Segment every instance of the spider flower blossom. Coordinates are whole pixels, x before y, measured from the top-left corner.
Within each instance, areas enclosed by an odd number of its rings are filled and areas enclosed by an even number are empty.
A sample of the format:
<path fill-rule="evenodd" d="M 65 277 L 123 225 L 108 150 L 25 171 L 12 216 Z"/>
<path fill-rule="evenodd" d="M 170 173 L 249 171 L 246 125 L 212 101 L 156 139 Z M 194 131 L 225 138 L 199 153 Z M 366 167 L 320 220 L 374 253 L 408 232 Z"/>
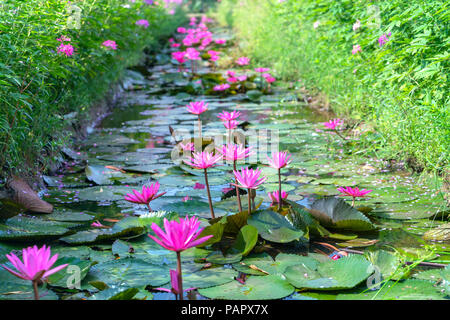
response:
<path fill-rule="evenodd" d="M 381 47 L 389 41 L 389 37 L 391 36 L 391 32 L 387 33 L 389 34 L 383 34 L 383 35 L 379 37 L 378 42 L 379 42 L 379 46 Z"/>
<path fill-rule="evenodd" d="M 208 103 L 205 103 L 204 101 L 201 101 L 197 102 L 192 102 L 185 106 L 190 113 L 194 114 L 199 115 L 204 112 L 208 110 Z"/>
<path fill-rule="evenodd" d="M 328 122 L 324 122 L 323 125 L 328 128 L 332 130 L 336 130 L 337 127 L 343 124 L 343 120 L 338 118 L 330 120 Z"/>
<path fill-rule="evenodd" d="M 272 155 L 272 158 L 267 157 L 269 165 L 270 166 L 273 168 L 278 169 L 284 168 L 285 167 L 291 162 L 290 159 L 291 155 L 286 152 L 277 152 Z"/>
<path fill-rule="evenodd" d="M 74 52 L 74 48 L 71 44 L 67 44 L 61 43 L 57 50 L 59 54 L 60 53 L 64 54 L 68 57 L 72 56 Z"/>
<path fill-rule="evenodd" d="M 196 217 L 184 218 L 180 218 L 179 221 L 174 220 L 169 221 L 164 217 L 164 231 L 154 222 L 151 226 L 152 230 L 154 231 L 156 236 L 149 235 L 150 238 L 163 247 L 168 250 L 179 252 L 183 251 L 201 244 L 213 236 L 212 234 L 201 238 L 198 238 L 204 228 L 200 228 L 200 223 Z"/>
<path fill-rule="evenodd" d="M 237 186 L 243 188 L 251 189 L 255 189 L 257 188 L 263 183 L 267 180 L 267 177 L 262 177 L 260 178 L 261 173 L 261 169 L 250 169 L 247 167 L 241 169 L 241 172 L 234 170 L 233 172 L 238 183 Z M 232 184 L 235 185 L 237 184 Z"/>
<path fill-rule="evenodd" d="M 32 247 L 24 248 L 22 251 L 22 255 L 23 263 L 14 253 L 6 254 L 7 259 L 10 261 L 17 271 L 11 269 L 4 265 L 2 265 L 6 270 L 15 276 L 25 280 L 35 281 L 44 280 L 49 276 L 63 269 L 68 266 L 68 264 L 64 264 L 51 269 L 51 268 L 58 258 L 58 253 L 51 257 L 50 258 L 51 252 L 50 247 L 46 247 L 44 244 L 40 249 L 35 245 Z"/>
<path fill-rule="evenodd" d="M 107 48 L 111 48 L 113 50 L 117 50 L 118 47 L 117 46 L 116 42 L 112 40 L 107 40 L 103 42 L 102 45 Z"/>
<path fill-rule="evenodd" d="M 202 151 L 202 152 L 193 153 L 193 157 L 189 160 L 183 160 L 185 163 L 197 169 L 206 169 L 210 167 L 214 167 L 218 165 L 215 164 L 222 159 L 222 155 L 212 155 L 214 154 L 206 151 Z"/>
<path fill-rule="evenodd" d="M 144 19 L 139 19 L 141 20 L 136 21 L 136 25 L 143 26 L 144 28 L 148 28 L 149 27 L 149 23 L 148 20 Z"/>
<path fill-rule="evenodd" d="M 358 53 L 358 52 L 362 52 L 361 46 L 358 44 L 357 45 L 353 45 L 352 54 L 354 55 Z"/>
<path fill-rule="evenodd" d="M 166 192 L 161 193 L 157 195 L 160 185 L 157 181 L 149 186 L 144 185 L 142 188 L 142 192 L 140 193 L 136 190 L 132 190 L 133 193 L 130 193 L 125 196 L 125 200 L 131 202 L 141 204 L 146 204 L 148 207 L 150 202 L 164 195 Z"/>
<path fill-rule="evenodd" d="M 246 148 L 241 144 L 238 145 L 234 144 L 228 144 L 226 145 L 225 145 L 220 148 L 216 148 L 216 150 L 222 154 L 224 160 L 231 161 L 235 161 L 244 159 L 248 157 L 253 154 L 254 154 L 251 147 L 247 148 Z"/>

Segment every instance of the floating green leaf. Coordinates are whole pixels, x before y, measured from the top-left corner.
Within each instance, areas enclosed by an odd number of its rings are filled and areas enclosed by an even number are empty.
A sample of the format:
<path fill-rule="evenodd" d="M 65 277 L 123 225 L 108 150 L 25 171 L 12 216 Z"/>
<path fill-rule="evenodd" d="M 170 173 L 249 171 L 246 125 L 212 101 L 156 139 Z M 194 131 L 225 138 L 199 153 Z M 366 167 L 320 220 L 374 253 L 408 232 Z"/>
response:
<path fill-rule="evenodd" d="M 253 276 L 249 277 L 243 285 L 237 281 L 233 281 L 223 285 L 199 290 L 200 294 L 209 298 L 215 299 L 232 300 L 257 300 L 280 299 L 290 295 L 294 292 L 294 287 L 288 283 L 288 282 L 277 276 L 270 275 L 261 277 Z"/>
<path fill-rule="evenodd" d="M 273 211 L 269 210 L 264 210 L 253 213 L 248 220 L 248 224 L 254 226 L 258 231 L 261 237 L 266 240 L 274 242 L 283 243 L 287 243 L 295 240 L 299 240 L 304 234 L 304 232 L 300 230 L 295 228 L 285 217 Z"/>

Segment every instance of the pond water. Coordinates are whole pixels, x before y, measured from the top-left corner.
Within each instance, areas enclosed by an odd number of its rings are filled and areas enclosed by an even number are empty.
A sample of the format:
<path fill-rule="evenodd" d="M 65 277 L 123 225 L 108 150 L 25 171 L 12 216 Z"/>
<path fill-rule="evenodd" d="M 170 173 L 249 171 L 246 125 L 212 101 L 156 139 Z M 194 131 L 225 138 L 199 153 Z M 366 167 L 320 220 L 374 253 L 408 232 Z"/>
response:
<path fill-rule="evenodd" d="M 202 225 L 207 227 L 210 214 L 203 173 L 179 162 L 176 142 L 197 136 L 197 116 L 190 114 L 184 106 L 190 102 L 203 100 L 208 103 L 208 111 L 202 114 L 202 137 L 213 137 L 217 147 L 226 141 L 227 131 L 217 117 L 220 112 L 236 110 L 241 112 L 238 131 L 257 152 L 249 161 L 251 165 L 260 167 L 268 179 L 256 192 L 255 203 L 260 211 L 270 208 L 268 193 L 279 189 L 277 172 L 267 166 L 266 156 L 273 151 L 290 151 L 293 160 L 282 172 L 282 188 L 289 194 L 287 199 L 309 209 L 316 200 L 339 195 L 338 186 L 354 186 L 374 190 L 366 197 L 357 199 L 355 206 L 362 217 L 354 218 L 374 227 L 363 230 L 350 223 L 347 228 L 328 227 L 330 235 L 311 235 L 310 240 L 279 243 L 260 239 L 249 256 L 221 256 L 220 251 L 229 248 L 235 237 L 227 236 L 213 248 L 197 248 L 183 253 L 184 288 L 195 287 L 200 289 L 189 294 L 189 299 L 221 298 L 219 292 L 227 292 L 226 297 L 261 299 L 265 298 L 310 299 L 361 298 L 367 281 L 343 279 L 337 275 L 370 272 L 361 278 L 365 280 L 372 271 L 358 271 L 364 264 L 356 253 L 353 267 L 344 264 L 328 267 L 333 261 L 326 256 L 334 251 L 318 243 L 324 242 L 340 249 L 347 248 L 367 253 L 381 270 L 383 278 L 389 278 L 406 261 L 423 261 L 446 264 L 450 261 L 450 242 L 426 241 L 421 237 L 428 231 L 445 224 L 448 212 L 441 195 L 408 171 L 392 168 L 388 162 L 361 154 L 352 154 L 352 146 L 358 143 L 358 133 L 349 129 L 343 131 L 345 140 L 326 130 L 322 123 L 330 119 L 330 115 L 319 113 L 309 108 L 296 88 L 296 83 L 276 82 L 265 95 L 258 91 L 260 84 L 257 76 L 246 82 L 244 92 L 206 94 L 212 83 L 220 83 L 228 69 L 214 70 L 201 62 L 194 78 L 187 72 L 178 72 L 178 67 L 170 61 L 170 50 L 166 49 L 159 54 L 151 66 L 135 68 L 128 71 L 123 94 L 118 105 L 86 139 L 58 176 L 44 178 L 49 188 L 41 193 L 44 199 L 55 206 L 55 212 L 49 215 L 21 215 L 1 226 L 0 262 L 5 263 L 4 254 L 30 244 L 45 242 L 66 261 L 81 268 L 82 280 L 80 286 L 73 289 L 67 289 L 68 275 L 50 278 L 47 295 L 43 299 L 107 299 L 129 287 L 139 289 L 134 298 L 159 299 L 175 299 L 172 294 L 145 290 L 162 286 L 170 289 L 169 269 L 174 268 L 175 254 L 160 247 L 147 237 L 145 229 L 137 224 L 137 217 L 148 212 L 147 207 L 124 201 L 124 194 L 158 180 L 165 195 L 150 203 L 153 210 L 171 212 L 179 215 L 194 214 L 202 219 Z M 231 166 L 227 163 L 209 171 L 212 200 L 217 217 L 235 214 L 238 210 L 229 185 L 232 181 Z M 444 298 L 442 291 L 432 289 L 433 279 L 442 278 L 441 269 L 419 266 L 401 277 L 411 282 L 397 284 L 399 293 L 408 285 L 425 290 L 424 296 L 415 296 L 413 290 L 403 293 L 406 298 Z M 5 295 L 1 298 L 27 298 L 30 290 L 2 271 L 0 278 L 5 281 L 0 287 L 2 292 L 16 291 L 13 284 L 20 285 L 24 292 Z M 306 284 L 305 279 L 294 279 L 294 274 L 311 272 L 311 281 L 319 279 L 322 284 Z M 234 47 L 228 45 L 221 49 L 224 55 L 232 55 Z M 213 33 L 232 38 L 227 30 L 213 29 Z M 234 70 L 239 74 L 255 75 L 253 71 L 241 68 Z M 274 287 L 275 296 L 266 296 L 268 286 Z M 309 289 L 295 294 L 292 285 Z M 249 275 L 244 285 L 234 279 Z M 93 221 L 99 221 L 104 227 L 98 228 L 90 226 Z M 373 298 L 375 291 L 367 291 L 365 298 Z M 380 298 L 395 281 L 389 281 Z M 247 210 L 245 193 L 242 209 Z M 329 276 L 333 283 L 322 281 Z M 250 165 L 240 162 L 238 167 Z"/>

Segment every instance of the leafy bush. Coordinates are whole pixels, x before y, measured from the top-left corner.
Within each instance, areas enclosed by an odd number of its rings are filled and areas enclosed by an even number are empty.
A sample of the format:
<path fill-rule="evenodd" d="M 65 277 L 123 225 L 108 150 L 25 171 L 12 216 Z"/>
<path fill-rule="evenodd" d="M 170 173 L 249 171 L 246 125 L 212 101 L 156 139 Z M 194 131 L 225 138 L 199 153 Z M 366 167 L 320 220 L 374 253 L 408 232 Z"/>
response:
<path fill-rule="evenodd" d="M 111 84 L 117 81 L 126 67 L 135 64 L 141 59 L 144 48 L 158 45 L 158 38 L 171 33 L 183 17 L 180 10 L 170 17 L 162 7 L 147 4 L 141 0 L 133 2 L 124 0 L 75 1 L 71 3 L 64 0 L 30 0 L 26 1 L 14 0 L 4 0 L 0 5 L 0 160 L 1 176 L 5 177 L 12 172 L 18 173 L 31 169 L 44 169 L 49 162 L 54 161 L 60 147 L 65 141 L 67 134 L 64 130 L 66 123 L 63 116 L 75 111 L 80 119 L 86 116 L 90 106 L 105 95 Z M 71 44 L 74 48 L 74 54 L 69 57 L 57 51 L 61 43 Z M 118 50 L 111 50 L 101 45 L 106 40 L 113 40 L 118 44 Z M 149 21 L 148 29 L 135 23 L 142 18 Z M 70 42 L 57 41 L 63 36 L 70 38 Z"/>
<path fill-rule="evenodd" d="M 381 0 L 368 2 L 364 0 L 309 0 L 280 2 L 276 0 L 257 1 L 245 0 L 223 0 L 219 7 L 219 22 L 232 24 L 244 42 L 242 46 L 244 53 L 253 57 L 262 65 L 272 65 L 280 76 L 288 80 L 302 79 L 308 87 L 317 89 L 326 94 L 336 113 L 375 124 L 376 133 L 363 133 L 361 146 L 377 151 L 377 156 L 412 160 L 420 167 L 440 171 L 450 165 L 450 98 L 449 94 L 450 40 L 450 3 L 445 0 Z M 359 45 L 362 51 L 351 54 L 354 45 Z M 352 28 L 359 19 L 361 27 Z M 384 45 L 380 39 L 384 34 L 386 38 Z"/>

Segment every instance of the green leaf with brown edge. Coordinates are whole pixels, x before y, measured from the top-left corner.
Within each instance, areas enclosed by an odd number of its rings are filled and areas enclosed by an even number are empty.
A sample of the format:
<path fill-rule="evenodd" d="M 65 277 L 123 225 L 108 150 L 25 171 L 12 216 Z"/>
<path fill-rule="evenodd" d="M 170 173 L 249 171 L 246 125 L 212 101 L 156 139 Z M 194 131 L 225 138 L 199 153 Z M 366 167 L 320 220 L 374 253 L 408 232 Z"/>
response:
<path fill-rule="evenodd" d="M 365 216 L 361 212 L 349 205 L 344 200 L 333 197 L 325 197 L 326 198 L 315 200 L 308 211 L 320 222 L 320 224 L 326 227 L 338 229 L 342 229 L 354 231 L 367 231 L 375 229 L 375 225 Z"/>

